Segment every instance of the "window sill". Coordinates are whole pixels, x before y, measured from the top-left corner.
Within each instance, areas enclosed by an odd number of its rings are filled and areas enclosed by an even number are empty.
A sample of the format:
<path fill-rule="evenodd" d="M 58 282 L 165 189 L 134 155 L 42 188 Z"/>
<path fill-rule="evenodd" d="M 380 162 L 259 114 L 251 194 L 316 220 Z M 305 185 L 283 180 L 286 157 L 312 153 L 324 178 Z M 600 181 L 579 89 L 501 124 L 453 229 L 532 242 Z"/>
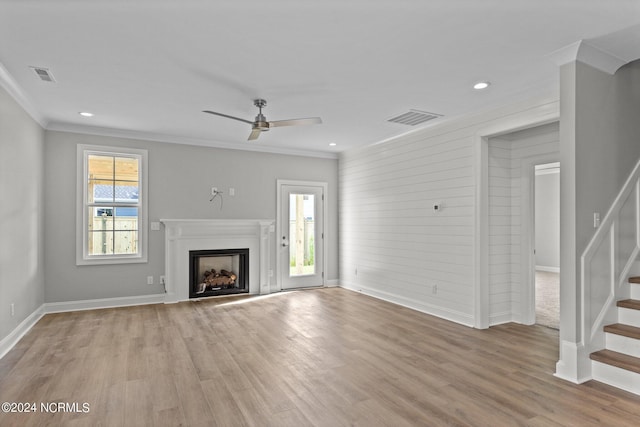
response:
<path fill-rule="evenodd" d="M 138 256 L 112 256 L 84 258 L 76 258 L 76 266 L 101 265 L 115 265 L 128 264 L 147 263 L 148 261 L 146 256 L 136 255 Z"/>

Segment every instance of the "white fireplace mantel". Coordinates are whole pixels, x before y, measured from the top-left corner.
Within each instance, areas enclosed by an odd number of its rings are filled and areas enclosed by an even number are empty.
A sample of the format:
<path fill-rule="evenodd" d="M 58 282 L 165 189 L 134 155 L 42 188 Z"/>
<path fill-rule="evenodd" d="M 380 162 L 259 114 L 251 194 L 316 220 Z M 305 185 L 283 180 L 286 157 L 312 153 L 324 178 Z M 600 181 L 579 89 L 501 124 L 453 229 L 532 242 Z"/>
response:
<path fill-rule="evenodd" d="M 270 292 L 270 276 L 269 272 L 273 245 L 272 234 L 275 230 L 275 220 L 249 219 L 160 219 L 165 227 L 165 277 L 166 297 L 165 302 L 169 303 L 189 300 L 189 251 L 195 250 L 249 248 L 249 294 L 265 294 Z"/>

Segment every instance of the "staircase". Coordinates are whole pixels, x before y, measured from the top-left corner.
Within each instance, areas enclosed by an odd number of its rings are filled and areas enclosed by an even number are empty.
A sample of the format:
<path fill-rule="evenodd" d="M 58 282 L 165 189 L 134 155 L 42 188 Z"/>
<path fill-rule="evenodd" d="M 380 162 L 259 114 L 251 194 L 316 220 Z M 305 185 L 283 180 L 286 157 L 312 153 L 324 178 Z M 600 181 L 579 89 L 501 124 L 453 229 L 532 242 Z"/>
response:
<path fill-rule="evenodd" d="M 593 379 L 636 394 L 640 394 L 640 276 L 628 278 L 631 287 L 629 299 L 617 301 L 618 323 L 604 326 L 605 338 L 605 349 L 590 354 L 592 366 L 592 375 Z"/>

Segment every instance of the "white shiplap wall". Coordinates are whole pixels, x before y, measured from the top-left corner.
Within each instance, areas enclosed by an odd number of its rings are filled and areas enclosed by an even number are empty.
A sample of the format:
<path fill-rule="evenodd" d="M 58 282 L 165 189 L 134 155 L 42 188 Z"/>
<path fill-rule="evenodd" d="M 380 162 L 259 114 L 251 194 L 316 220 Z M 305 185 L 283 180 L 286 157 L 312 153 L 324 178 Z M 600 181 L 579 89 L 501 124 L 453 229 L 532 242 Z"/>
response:
<path fill-rule="evenodd" d="M 340 201 L 341 285 L 467 323 L 471 323 L 472 298 L 459 296 L 472 294 L 473 224 L 474 199 L 473 152 L 469 137 L 448 138 L 442 137 L 428 141 L 412 140 L 375 146 L 352 156 L 348 154 L 342 156 L 339 167 Z M 442 202 L 442 212 L 434 212 L 433 205 Z"/>
<path fill-rule="evenodd" d="M 477 285 L 475 243 L 476 236 L 477 158 L 478 132 L 500 126 L 504 121 L 515 122 L 521 117 L 557 111 L 557 100 L 507 108 L 448 123 L 387 142 L 341 153 L 339 161 L 340 286 L 358 291 L 470 326 L 474 325 L 475 289 Z M 443 206 L 441 212 L 434 212 L 433 205 L 439 203 Z"/>
<path fill-rule="evenodd" d="M 523 322 L 522 306 L 527 294 L 522 287 L 527 284 L 523 277 L 522 254 L 525 250 L 522 246 L 522 233 L 525 232 L 523 210 L 526 205 L 522 191 L 523 185 L 523 163 L 530 162 L 537 163 L 536 159 L 545 159 L 538 162 L 560 161 L 558 124 L 554 123 L 496 138 L 491 138 L 488 143 L 489 175 L 489 307 L 490 325 L 512 321 Z"/>

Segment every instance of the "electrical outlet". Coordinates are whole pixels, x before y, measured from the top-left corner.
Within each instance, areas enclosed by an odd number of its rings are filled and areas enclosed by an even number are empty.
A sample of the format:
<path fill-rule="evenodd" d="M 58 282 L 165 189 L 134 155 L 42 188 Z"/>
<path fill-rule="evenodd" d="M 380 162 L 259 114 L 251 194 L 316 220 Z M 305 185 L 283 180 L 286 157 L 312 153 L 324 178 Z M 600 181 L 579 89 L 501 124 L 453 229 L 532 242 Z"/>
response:
<path fill-rule="evenodd" d="M 153 285 L 154 283 L 154 277 L 152 276 L 147 276 L 147 284 L 149 285 Z"/>
<path fill-rule="evenodd" d="M 12 317 L 15 316 L 15 303 L 11 303 L 10 306 L 10 314 Z"/>
<path fill-rule="evenodd" d="M 214 196 L 218 193 L 218 188 L 216 187 L 211 187 L 211 195 Z"/>

